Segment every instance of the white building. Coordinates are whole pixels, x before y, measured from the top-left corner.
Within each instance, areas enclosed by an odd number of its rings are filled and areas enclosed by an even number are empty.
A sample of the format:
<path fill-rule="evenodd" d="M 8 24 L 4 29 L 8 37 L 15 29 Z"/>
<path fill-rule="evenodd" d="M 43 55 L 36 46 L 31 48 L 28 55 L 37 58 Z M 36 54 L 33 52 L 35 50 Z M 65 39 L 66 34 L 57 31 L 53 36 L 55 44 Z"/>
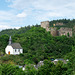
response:
<path fill-rule="evenodd" d="M 12 40 L 10 35 L 9 42 L 9 43 L 5 49 L 5 53 L 11 55 L 9 54 L 15 55 L 19 55 L 17 54 L 23 53 L 23 49 L 19 43 L 12 43 Z"/>

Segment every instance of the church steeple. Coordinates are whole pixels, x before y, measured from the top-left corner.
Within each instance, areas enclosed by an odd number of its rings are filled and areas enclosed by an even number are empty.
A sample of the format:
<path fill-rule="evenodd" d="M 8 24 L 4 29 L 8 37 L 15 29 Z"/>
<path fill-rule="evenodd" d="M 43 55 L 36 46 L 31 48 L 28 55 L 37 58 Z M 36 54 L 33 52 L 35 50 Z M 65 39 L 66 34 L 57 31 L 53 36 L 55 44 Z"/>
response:
<path fill-rule="evenodd" d="M 9 41 L 9 45 L 13 44 L 12 43 L 12 40 L 10 35 Z"/>

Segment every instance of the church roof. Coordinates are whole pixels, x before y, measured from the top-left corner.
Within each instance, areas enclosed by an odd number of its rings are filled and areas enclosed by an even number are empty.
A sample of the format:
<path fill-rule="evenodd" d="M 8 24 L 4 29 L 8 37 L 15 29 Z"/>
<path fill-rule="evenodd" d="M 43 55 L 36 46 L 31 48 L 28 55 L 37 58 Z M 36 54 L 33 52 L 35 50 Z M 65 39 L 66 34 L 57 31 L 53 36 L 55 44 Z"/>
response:
<path fill-rule="evenodd" d="M 11 46 L 15 49 L 22 49 L 21 45 L 18 43 L 12 43 Z"/>

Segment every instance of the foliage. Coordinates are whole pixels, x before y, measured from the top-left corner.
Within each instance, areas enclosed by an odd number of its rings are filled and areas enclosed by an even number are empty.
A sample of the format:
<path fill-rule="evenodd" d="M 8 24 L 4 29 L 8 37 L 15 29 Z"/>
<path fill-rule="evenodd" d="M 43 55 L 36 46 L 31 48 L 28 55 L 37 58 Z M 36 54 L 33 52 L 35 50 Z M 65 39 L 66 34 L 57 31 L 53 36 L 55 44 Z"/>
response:
<path fill-rule="evenodd" d="M 37 71 L 34 67 L 33 65 L 26 65 L 25 72 L 26 75 L 37 75 Z"/>
<path fill-rule="evenodd" d="M 74 40 L 75 38 L 73 37 L 67 38 L 69 37 L 63 36 L 57 36 L 55 37 L 51 36 L 49 32 L 46 32 L 46 30 L 40 27 L 33 27 L 35 26 L 31 27 L 31 29 L 24 33 L 20 34 L 16 34 L 12 36 L 13 43 L 14 42 L 19 42 L 23 48 L 23 52 L 25 53 L 18 55 L 15 56 L 11 55 L 10 56 L 8 55 L 1 56 L 0 60 L 4 63 L 5 62 L 11 61 L 16 64 L 23 65 L 26 63 L 23 61 L 30 60 L 31 63 L 32 61 L 37 64 L 40 60 L 49 59 L 50 57 L 59 58 L 63 58 L 64 56 L 65 55 L 70 52 L 72 51 L 72 46 L 74 46 L 75 44 L 75 40 Z M 4 49 L 8 43 L 9 38 L 8 35 L 4 35 L 0 36 L 1 39 L 0 40 L 0 42 L 2 46 L 0 46 L 1 50 L 2 49 L 1 51 L 3 52 L 5 51 Z"/>
<path fill-rule="evenodd" d="M 64 62 L 58 61 L 58 63 L 56 65 L 47 60 L 45 60 L 44 63 L 45 64 L 38 69 L 38 74 L 36 75 L 71 75 L 72 71 L 73 70 L 69 71 L 68 65 L 63 63 Z"/>
<path fill-rule="evenodd" d="M 73 27 L 75 24 L 75 19 L 69 20 L 71 19 L 58 19 L 60 20 L 56 20 L 50 21 L 50 26 L 54 26 L 52 25 L 58 23 L 63 23 L 62 27 L 60 24 L 58 27 L 57 25 L 58 28 L 63 27 L 66 27 L 73 28 Z"/>
<path fill-rule="evenodd" d="M 10 36 L 11 34 L 11 36 L 15 34 L 20 34 L 24 33 L 29 30 L 30 30 L 32 26 L 28 25 L 29 26 L 22 27 L 18 29 L 13 28 L 15 29 L 7 29 L 3 30 L 0 32 L 0 36 L 6 34 Z M 35 27 L 40 27 L 40 25 L 36 24 Z M 34 28 L 34 25 L 33 26 Z"/>
<path fill-rule="evenodd" d="M 23 70 L 18 67 L 14 65 L 6 64 L 1 64 L 0 67 L 0 75 L 21 75 L 19 74 L 24 75 L 24 72 L 22 71 Z"/>
<path fill-rule="evenodd" d="M 22 27 L 20 29 L 16 30 L 13 29 L 1 31 L 0 34 L 1 32 L 0 41 L 0 64 L 3 64 L 1 65 L 0 66 L 0 74 L 6 73 L 7 72 L 5 71 L 7 68 L 3 71 L 2 67 L 3 68 L 9 66 L 9 68 L 11 67 L 13 68 L 9 69 L 9 70 L 13 70 L 11 72 L 15 71 L 14 70 L 15 68 L 16 73 L 14 72 L 15 75 L 20 75 L 18 74 L 22 75 L 26 74 L 27 71 L 27 75 L 49 75 L 47 74 L 52 75 L 73 75 L 75 72 L 75 53 L 74 55 L 75 51 L 75 36 L 71 37 L 61 36 L 57 36 L 55 37 L 51 36 L 50 32 L 46 32 L 46 30 L 37 25 L 36 26 Z M 6 47 L 8 43 L 10 33 L 12 36 L 13 43 L 14 42 L 19 42 L 23 48 L 23 52 L 25 53 L 18 55 L 7 55 L 5 54 L 4 56 L 5 51 L 5 47 Z M 46 60 L 44 61 L 45 65 L 41 66 L 38 70 L 38 71 L 33 68 L 32 66 L 28 66 L 24 72 L 20 69 L 16 70 L 16 67 L 12 67 L 13 63 L 14 64 L 17 65 L 23 65 L 28 64 L 26 65 L 32 64 L 36 64 L 40 61 L 42 60 Z M 62 58 L 69 59 L 69 63 L 67 64 L 63 64 L 62 62 L 58 62 L 58 63 L 59 64 L 55 65 L 49 61 L 47 61 L 51 59 L 49 58 Z M 69 27 L 74 27 L 66 25 L 71 23 L 73 24 L 75 23 L 74 20 L 68 20 L 64 19 L 64 20 L 59 20 L 51 22 L 51 24 L 54 23 L 58 22 L 62 22 L 63 21 L 64 25 L 68 26 Z M 12 65 L 6 65 L 3 63 L 10 64 Z M 7 70 L 7 71 L 9 74 L 11 73 Z M 44 59 L 49 59 L 47 60 Z M 5 33 L 6 31 L 6 35 Z M 12 33 L 13 32 L 15 33 Z"/>
<path fill-rule="evenodd" d="M 74 70 L 72 71 L 75 72 L 75 46 L 73 47 L 72 45 L 72 52 L 69 53 L 65 55 L 65 59 L 70 59 L 68 60 L 72 63 L 68 63 L 69 65 L 70 70 Z"/>

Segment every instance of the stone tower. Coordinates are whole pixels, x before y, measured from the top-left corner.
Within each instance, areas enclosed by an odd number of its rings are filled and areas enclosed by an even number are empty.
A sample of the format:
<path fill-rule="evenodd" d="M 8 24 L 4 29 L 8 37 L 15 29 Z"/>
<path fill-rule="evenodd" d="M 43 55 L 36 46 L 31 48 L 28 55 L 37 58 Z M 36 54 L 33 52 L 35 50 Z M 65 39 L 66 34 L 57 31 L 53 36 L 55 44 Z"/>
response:
<path fill-rule="evenodd" d="M 41 23 L 41 27 L 42 27 L 46 29 L 46 31 L 50 31 L 49 28 L 49 21 L 44 21 L 42 22 Z"/>

